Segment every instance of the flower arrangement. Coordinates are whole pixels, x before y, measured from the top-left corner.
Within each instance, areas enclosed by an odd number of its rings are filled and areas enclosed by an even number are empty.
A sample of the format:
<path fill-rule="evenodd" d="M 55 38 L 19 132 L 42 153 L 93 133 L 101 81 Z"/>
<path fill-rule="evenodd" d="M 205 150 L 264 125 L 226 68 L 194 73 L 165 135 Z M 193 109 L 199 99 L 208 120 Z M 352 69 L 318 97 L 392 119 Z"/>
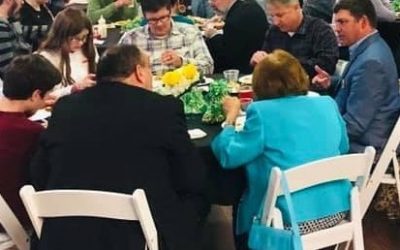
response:
<path fill-rule="evenodd" d="M 178 96 L 184 93 L 193 83 L 197 82 L 200 78 L 200 74 L 197 68 L 194 64 L 188 64 L 174 70 L 164 73 L 161 78 L 161 81 L 153 81 L 153 90 L 158 93 L 162 95 L 169 95 Z"/>

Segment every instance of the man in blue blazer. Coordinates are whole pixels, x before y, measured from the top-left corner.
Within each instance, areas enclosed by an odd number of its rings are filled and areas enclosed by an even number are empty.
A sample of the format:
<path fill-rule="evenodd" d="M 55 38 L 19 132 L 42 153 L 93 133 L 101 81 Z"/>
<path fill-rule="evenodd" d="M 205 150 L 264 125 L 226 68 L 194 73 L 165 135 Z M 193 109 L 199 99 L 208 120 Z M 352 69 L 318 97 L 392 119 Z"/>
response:
<path fill-rule="evenodd" d="M 349 46 L 350 60 L 343 73 L 337 81 L 332 81 L 327 72 L 316 66 L 317 75 L 313 78 L 312 82 L 324 88 L 331 87 L 340 111 L 346 123 L 350 141 L 350 152 L 362 152 L 366 146 L 371 145 L 375 147 L 378 153 L 382 150 L 399 115 L 400 109 L 400 103 L 399 86 L 396 67 L 391 51 L 376 29 L 376 13 L 370 0 L 341 0 L 334 8 L 334 28 L 340 44 L 344 46 Z"/>

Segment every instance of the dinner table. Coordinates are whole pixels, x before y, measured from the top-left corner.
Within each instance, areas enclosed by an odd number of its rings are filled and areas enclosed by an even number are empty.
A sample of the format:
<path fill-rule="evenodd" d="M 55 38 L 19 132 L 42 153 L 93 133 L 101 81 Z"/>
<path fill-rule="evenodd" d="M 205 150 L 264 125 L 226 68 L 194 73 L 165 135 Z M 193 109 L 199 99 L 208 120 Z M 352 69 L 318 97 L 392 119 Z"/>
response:
<path fill-rule="evenodd" d="M 222 129 L 220 124 L 207 124 L 201 121 L 201 115 L 187 115 L 186 117 L 188 129 L 193 129 L 197 128 L 203 130 L 206 134 L 206 136 L 202 138 L 192 140 L 193 144 L 200 155 L 204 163 L 204 165 L 207 169 L 206 188 L 206 194 L 208 199 L 211 204 L 224 205 L 233 205 L 238 202 L 246 186 L 246 181 L 244 169 L 242 166 L 234 169 L 223 169 L 214 155 L 211 149 L 211 142 Z"/>

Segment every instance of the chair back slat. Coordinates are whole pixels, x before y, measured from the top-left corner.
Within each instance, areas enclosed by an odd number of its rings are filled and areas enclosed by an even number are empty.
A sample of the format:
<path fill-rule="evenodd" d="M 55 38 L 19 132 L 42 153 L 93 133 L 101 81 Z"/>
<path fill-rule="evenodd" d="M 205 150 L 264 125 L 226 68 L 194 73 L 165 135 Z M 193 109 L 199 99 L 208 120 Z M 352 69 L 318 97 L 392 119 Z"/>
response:
<path fill-rule="evenodd" d="M 36 192 L 32 186 L 27 185 L 21 188 L 20 195 L 26 208 L 33 225 L 38 236 L 40 238 L 43 223 L 43 219 L 48 218 L 62 217 L 81 216 L 104 218 L 133 221 L 139 221 L 146 240 L 147 247 L 151 250 L 158 250 L 158 236 L 156 228 L 145 193 L 142 189 L 136 189 L 132 195 L 111 192 L 90 190 L 52 190 Z"/>
<path fill-rule="evenodd" d="M 320 184 L 332 181 L 347 179 L 353 182 L 361 189 L 363 188 L 368 179 L 369 174 L 375 155 L 375 150 L 371 147 L 367 147 L 365 153 L 361 154 L 351 154 L 327 158 L 302 165 L 285 171 L 286 176 L 289 183 L 289 190 L 293 192 Z M 278 195 L 282 195 L 281 189 Z"/>
<path fill-rule="evenodd" d="M 0 224 L 11 239 L 15 246 L 20 250 L 29 250 L 30 246 L 30 240 L 28 235 L 23 227 L 2 196 L 0 194 Z"/>
<path fill-rule="evenodd" d="M 120 194 L 106 192 L 85 190 L 56 190 L 52 191 L 46 191 L 35 193 L 34 196 L 38 217 L 56 217 L 79 216 L 88 216 L 106 218 L 125 220 L 136 220 L 138 219 L 134 210 L 132 202 L 132 195 Z"/>

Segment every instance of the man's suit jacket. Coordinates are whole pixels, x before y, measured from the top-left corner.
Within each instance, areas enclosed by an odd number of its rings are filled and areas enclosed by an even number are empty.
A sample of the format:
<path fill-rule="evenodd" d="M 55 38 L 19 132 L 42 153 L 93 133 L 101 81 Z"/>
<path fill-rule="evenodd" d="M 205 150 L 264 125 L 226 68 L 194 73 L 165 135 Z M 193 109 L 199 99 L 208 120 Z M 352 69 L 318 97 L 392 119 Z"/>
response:
<path fill-rule="evenodd" d="M 196 228 L 199 219 L 197 207 L 201 202 L 205 172 L 201 160 L 197 156 L 188 134 L 181 102 L 172 97 L 164 97 L 143 89 L 119 83 L 108 82 L 63 98 L 57 102 L 47 130 L 41 139 L 40 146 L 31 166 L 33 185 L 39 189 L 85 189 L 110 191 L 131 194 L 134 189 L 143 188 L 147 196 L 159 235 L 165 242 L 167 249 L 177 250 L 200 249 L 199 234 Z M 39 249 L 92 250 L 105 249 L 142 249 L 143 239 L 137 223 L 90 218 L 59 218 L 46 220 L 43 228 Z"/>
<path fill-rule="evenodd" d="M 223 34 L 216 35 L 207 41 L 210 52 L 214 60 L 214 72 L 220 72 L 226 69 L 239 69 L 241 73 L 252 73 L 252 68 L 250 65 L 250 60 L 253 53 L 261 49 L 265 33 L 268 27 L 268 23 L 263 9 L 253 0 L 245 1 L 241 0 L 237 0 L 231 7 L 228 12 L 225 21 L 225 25 L 223 29 Z"/>
<path fill-rule="evenodd" d="M 340 111 L 347 124 L 347 128 L 350 141 L 350 152 L 363 152 L 365 147 L 370 145 L 375 147 L 378 152 L 383 148 L 399 115 L 400 109 L 399 83 L 398 83 L 396 66 L 390 49 L 378 33 L 368 37 L 359 44 L 356 48 L 350 49 L 350 60 L 336 86 L 337 93 L 336 98 Z"/>

